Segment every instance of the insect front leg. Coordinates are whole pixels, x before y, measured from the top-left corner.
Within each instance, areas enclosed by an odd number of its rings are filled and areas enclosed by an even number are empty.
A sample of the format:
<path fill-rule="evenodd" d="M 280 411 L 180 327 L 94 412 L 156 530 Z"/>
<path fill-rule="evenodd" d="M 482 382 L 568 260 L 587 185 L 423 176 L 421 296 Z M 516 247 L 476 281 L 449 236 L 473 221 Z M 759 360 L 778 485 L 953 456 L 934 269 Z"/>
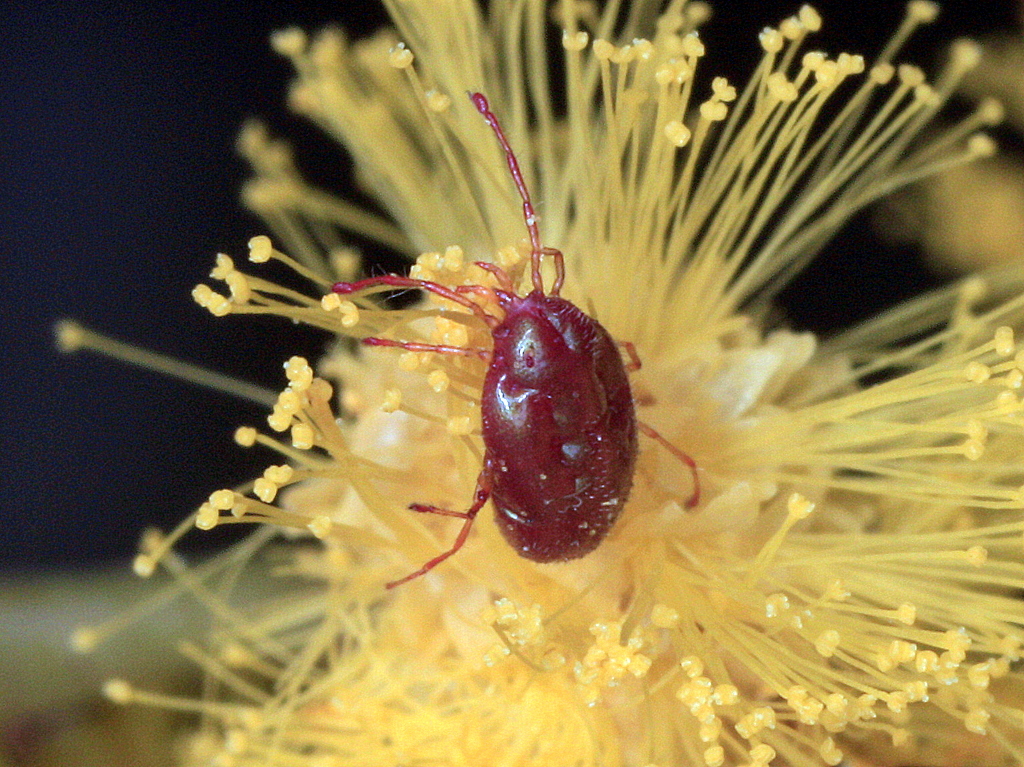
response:
<path fill-rule="evenodd" d="M 486 360 L 490 358 L 490 351 L 484 348 L 474 347 L 464 347 L 414 342 L 406 342 L 376 337 L 368 337 L 361 340 L 364 345 L 401 348 L 408 351 L 417 352 L 430 352 L 462 356 L 477 356 Z"/>
<path fill-rule="evenodd" d="M 386 588 L 391 589 L 423 575 L 454 554 L 461 548 L 467 539 L 475 517 L 491 495 L 490 483 L 485 470 L 478 476 L 473 503 L 467 511 L 459 512 L 428 505 L 418 504 L 412 504 L 408 507 L 414 511 L 464 519 L 463 525 L 452 547 L 448 550 L 430 560 L 415 572 L 398 580 L 387 583 Z"/>

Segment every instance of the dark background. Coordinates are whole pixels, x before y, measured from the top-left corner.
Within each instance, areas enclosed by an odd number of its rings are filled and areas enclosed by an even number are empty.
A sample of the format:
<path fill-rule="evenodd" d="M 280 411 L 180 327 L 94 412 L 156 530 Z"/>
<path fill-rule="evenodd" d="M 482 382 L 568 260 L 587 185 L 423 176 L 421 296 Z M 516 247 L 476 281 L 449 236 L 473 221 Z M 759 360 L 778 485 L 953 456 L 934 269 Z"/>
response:
<path fill-rule="evenodd" d="M 211 491 L 261 472 L 268 458 L 236 447 L 230 438 L 237 424 L 262 422 L 261 408 L 92 355 L 61 356 L 52 349 L 51 323 L 66 316 L 125 340 L 277 389 L 284 383 L 279 364 L 294 352 L 316 357 L 324 338 L 281 321 L 255 322 L 242 318 L 215 319 L 191 302 L 190 289 L 208 273 L 217 250 L 244 257 L 246 240 L 264 228 L 238 204 L 238 190 L 248 171 L 232 150 L 239 125 L 248 116 L 259 116 L 295 144 L 300 161 L 320 181 L 337 173 L 336 189 L 345 191 L 345 160 L 336 147 L 282 108 L 290 67 L 268 49 L 269 32 L 291 23 L 313 30 L 335 20 L 360 35 L 383 23 L 384 14 L 359 2 L 321 6 L 236 1 L 183 4 L 43 3 L 30 9 L 0 9 L 5 44 L 0 49 L 0 256 L 3 266 L 0 298 L 0 572 L 43 567 L 84 565 L 130 557 L 142 528 L 155 524 L 167 530 Z M 936 281 L 917 266 L 912 251 L 883 249 L 863 216 L 850 225 L 830 251 L 787 296 L 795 325 L 825 331 L 871 313 Z M 702 71 L 742 77 L 757 58 L 756 31 L 798 9 L 798 2 L 721 2 L 703 34 L 712 57 Z M 854 3 L 832 0 L 815 4 L 826 22 L 817 44 L 829 51 L 849 50 L 872 54 L 902 16 L 902 2 Z M 906 57 L 934 71 L 939 41 L 1006 28 L 1013 22 L 1010 0 L 945 3 L 939 22 L 922 32 Z M 216 543 L 218 535 L 192 534 L 197 545 Z"/>

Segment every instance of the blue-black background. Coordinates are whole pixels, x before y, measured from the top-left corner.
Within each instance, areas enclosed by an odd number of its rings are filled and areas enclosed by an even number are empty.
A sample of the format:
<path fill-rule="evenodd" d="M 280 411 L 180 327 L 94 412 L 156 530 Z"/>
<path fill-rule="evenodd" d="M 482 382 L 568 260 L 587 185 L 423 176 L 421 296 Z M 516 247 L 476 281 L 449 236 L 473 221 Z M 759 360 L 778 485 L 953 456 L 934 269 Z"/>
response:
<path fill-rule="evenodd" d="M 277 389 L 282 385 L 280 362 L 294 352 L 316 357 L 324 338 L 282 322 L 213 318 L 190 301 L 190 288 L 207 275 L 217 250 L 244 256 L 246 239 L 264 229 L 237 201 L 246 168 L 232 148 L 242 120 L 258 115 L 295 144 L 301 163 L 316 180 L 346 191 L 345 155 L 282 106 L 290 67 L 268 49 L 269 32 L 292 23 L 313 30 L 336 20 L 359 36 L 384 22 L 384 14 L 371 4 L 356 2 L 321 5 L 230 1 L 211 3 L 45 3 L 0 9 L 5 42 L 0 48 L 0 520 L 0 572 L 42 567 L 86 565 L 131 556 L 141 529 L 152 524 L 168 529 L 212 490 L 250 477 L 268 458 L 235 447 L 230 436 L 239 423 L 259 423 L 265 414 L 255 406 L 92 355 L 61 356 L 52 349 L 53 320 L 68 315 L 108 334 Z M 918 268 L 911 252 L 882 249 L 861 217 L 789 295 L 796 325 L 821 330 L 861 317 L 936 282 Z M 799 3 L 722 0 L 704 34 L 712 57 L 703 72 L 723 71 L 739 79 L 755 61 L 757 30 L 795 11 Z M 876 51 L 902 15 L 901 2 L 854 3 L 832 0 L 815 4 L 826 20 L 818 45 L 830 50 Z M 947 2 L 938 22 L 919 36 L 908 57 L 935 71 L 938 41 L 1009 27 L 1014 17 L 1010 0 Z M 197 544 L 216 542 L 217 535 L 193 534 Z"/>

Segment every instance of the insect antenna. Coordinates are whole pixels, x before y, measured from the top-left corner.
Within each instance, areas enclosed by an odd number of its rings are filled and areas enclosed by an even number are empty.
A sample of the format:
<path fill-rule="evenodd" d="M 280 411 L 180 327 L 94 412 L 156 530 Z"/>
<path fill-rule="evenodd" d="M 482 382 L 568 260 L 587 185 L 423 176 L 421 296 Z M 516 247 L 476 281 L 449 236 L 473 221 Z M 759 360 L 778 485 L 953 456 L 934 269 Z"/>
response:
<path fill-rule="evenodd" d="M 542 255 L 550 255 L 555 259 L 556 278 L 551 290 L 551 295 L 558 295 L 564 281 L 564 260 L 562 252 L 553 248 L 545 247 L 541 244 L 537 218 L 529 193 L 516 156 L 497 118 L 490 109 L 488 101 L 482 93 L 477 92 L 469 94 L 474 105 L 494 132 L 504 152 L 511 175 L 523 202 L 523 212 L 531 243 L 531 275 L 534 288 L 539 292 L 544 293 L 540 264 Z"/>

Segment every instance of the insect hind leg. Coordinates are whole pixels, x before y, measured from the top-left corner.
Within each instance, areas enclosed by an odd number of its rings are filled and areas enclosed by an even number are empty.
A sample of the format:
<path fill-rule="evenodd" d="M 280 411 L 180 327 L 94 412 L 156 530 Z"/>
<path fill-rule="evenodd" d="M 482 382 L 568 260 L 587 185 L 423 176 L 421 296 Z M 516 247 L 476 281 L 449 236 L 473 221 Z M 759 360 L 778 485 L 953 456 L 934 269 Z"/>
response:
<path fill-rule="evenodd" d="M 452 511 L 433 506 L 420 504 L 412 504 L 408 507 L 415 512 L 428 513 L 444 516 L 461 518 L 465 521 L 454 543 L 450 549 L 431 559 L 416 571 L 400 579 L 387 583 L 385 587 L 390 590 L 425 574 L 458 551 L 466 541 L 475 518 L 490 496 L 490 487 L 482 473 L 477 481 L 473 503 L 467 511 L 463 512 Z"/>
<path fill-rule="evenodd" d="M 637 421 L 638 430 L 646 436 L 656 441 L 673 455 L 690 468 L 693 477 L 694 489 L 692 496 L 686 503 L 686 508 L 692 509 L 699 503 L 701 491 L 697 465 L 694 459 L 671 443 L 656 430 L 642 421 Z"/>

